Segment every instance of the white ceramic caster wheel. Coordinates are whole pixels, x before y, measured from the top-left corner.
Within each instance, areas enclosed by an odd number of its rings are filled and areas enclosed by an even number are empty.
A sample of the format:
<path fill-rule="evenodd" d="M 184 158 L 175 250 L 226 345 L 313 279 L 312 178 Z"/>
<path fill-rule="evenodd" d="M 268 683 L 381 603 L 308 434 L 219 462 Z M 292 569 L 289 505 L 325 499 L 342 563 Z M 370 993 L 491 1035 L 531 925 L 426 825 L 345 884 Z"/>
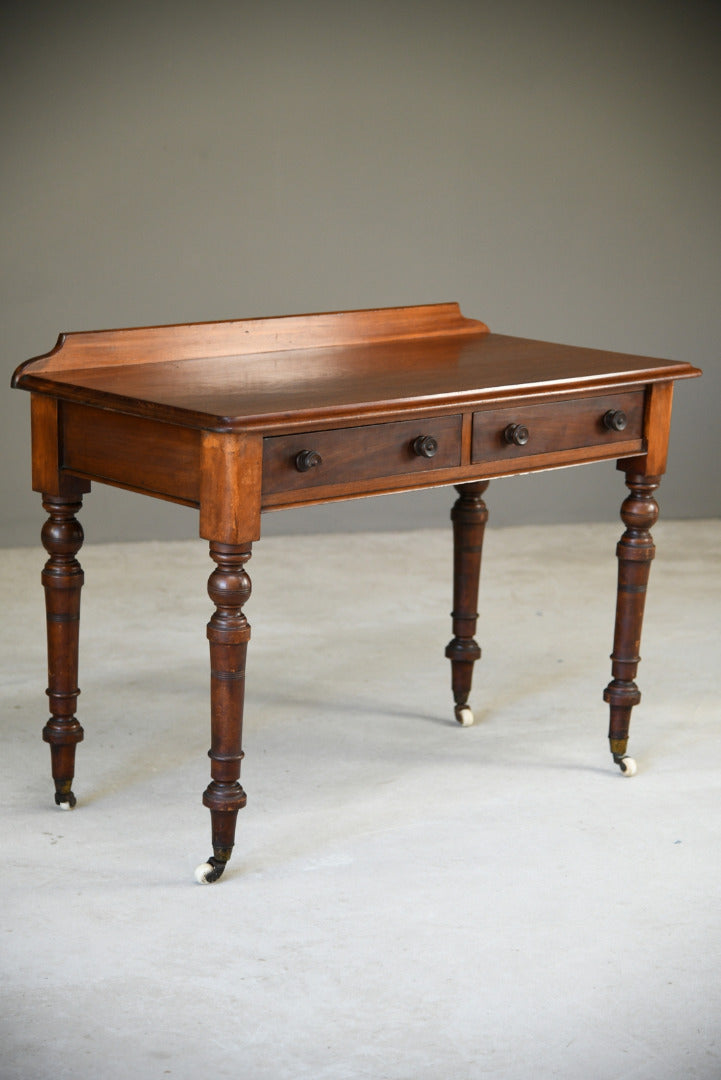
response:
<path fill-rule="evenodd" d="M 209 884 L 218 880 L 221 876 L 225 868 L 225 863 L 212 857 L 209 861 L 200 865 L 196 868 L 194 876 L 197 882 L 201 884 Z"/>
<path fill-rule="evenodd" d="M 455 713 L 457 722 L 462 726 L 471 726 L 474 722 L 474 715 L 470 707 L 466 705 L 456 708 Z"/>
<path fill-rule="evenodd" d="M 60 810 L 67 811 L 71 810 L 73 805 L 68 801 L 60 802 L 57 804 Z"/>
<path fill-rule="evenodd" d="M 634 758 L 625 754 L 620 760 L 619 765 L 623 774 L 628 777 L 635 775 L 637 771 L 637 764 Z"/>

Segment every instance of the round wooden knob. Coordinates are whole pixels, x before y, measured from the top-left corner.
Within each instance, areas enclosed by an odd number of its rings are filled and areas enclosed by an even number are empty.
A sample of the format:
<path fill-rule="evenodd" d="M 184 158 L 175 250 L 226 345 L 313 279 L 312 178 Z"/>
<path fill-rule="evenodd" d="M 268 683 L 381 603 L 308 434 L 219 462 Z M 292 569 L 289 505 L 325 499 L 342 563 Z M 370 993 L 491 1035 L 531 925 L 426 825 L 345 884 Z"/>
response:
<path fill-rule="evenodd" d="M 520 424 L 512 424 L 507 426 L 504 432 L 504 437 L 507 443 L 522 446 L 526 445 L 529 439 L 529 433 L 528 428 Z"/>
<path fill-rule="evenodd" d="M 413 452 L 418 456 L 427 458 L 431 458 L 438 452 L 438 442 L 433 436 L 427 435 L 420 435 L 413 441 L 412 446 Z"/>
<path fill-rule="evenodd" d="M 322 464 L 322 459 L 320 454 L 314 450 L 307 449 L 299 452 L 296 456 L 295 461 L 295 465 L 298 471 L 305 472 L 313 468 Z"/>
<path fill-rule="evenodd" d="M 604 425 L 608 430 L 623 431 L 626 427 L 628 422 L 626 413 L 621 410 L 610 410 L 605 413 L 603 420 Z"/>

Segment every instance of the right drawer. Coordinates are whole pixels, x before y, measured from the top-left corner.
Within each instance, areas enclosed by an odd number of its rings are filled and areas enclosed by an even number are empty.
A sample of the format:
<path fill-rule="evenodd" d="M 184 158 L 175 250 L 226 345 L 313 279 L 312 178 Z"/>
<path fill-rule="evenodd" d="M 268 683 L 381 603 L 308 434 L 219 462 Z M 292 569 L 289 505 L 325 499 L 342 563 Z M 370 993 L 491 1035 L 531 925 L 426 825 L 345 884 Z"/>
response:
<path fill-rule="evenodd" d="M 616 443 L 642 439 L 643 434 L 644 390 L 537 405 L 523 405 L 473 413 L 472 463 L 509 459 L 590 447 L 612 446 Z"/>

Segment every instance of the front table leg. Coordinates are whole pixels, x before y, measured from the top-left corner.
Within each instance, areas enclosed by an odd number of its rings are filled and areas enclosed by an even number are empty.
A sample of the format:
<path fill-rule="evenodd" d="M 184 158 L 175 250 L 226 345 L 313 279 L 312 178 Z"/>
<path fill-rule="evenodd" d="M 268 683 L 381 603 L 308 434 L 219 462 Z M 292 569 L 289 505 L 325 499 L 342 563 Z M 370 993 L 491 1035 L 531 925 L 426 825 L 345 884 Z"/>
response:
<path fill-rule="evenodd" d="M 445 654 L 451 661 L 452 675 L 452 689 L 455 705 L 455 718 L 463 726 L 472 725 L 474 718 L 469 702 L 474 662 L 481 657 L 481 650 L 474 637 L 478 615 L 477 606 L 483 539 L 488 513 L 483 497 L 490 481 L 480 481 L 456 486 L 459 496 L 451 511 L 454 539 L 453 626 L 454 637 L 448 645 Z"/>
<path fill-rule="evenodd" d="M 632 709 L 641 700 L 641 694 L 634 680 L 640 660 L 639 652 L 648 577 L 655 550 L 650 528 L 658 518 L 658 507 L 654 495 L 661 478 L 627 471 L 626 483 L 630 491 L 622 506 L 621 517 L 626 529 L 617 547 L 618 565 L 618 588 L 613 651 L 611 655 L 613 678 L 604 692 L 604 699 L 610 706 L 609 741 L 614 760 L 627 777 L 636 773 L 636 761 L 626 754 L 631 713 Z"/>
<path fill-rule="evenodd" d="M 51 715 L 43 730 L 43 739 L 50 744 L 52 773 L 55 786 L 55 802 L 62 809 L 70 809 L 77 803 L 72 788 L 75 765 L 75 747 L 84 737 L 83 729 L 75 716 L 78 694 L 78 666 L 80 597 L 84 574 L 76 556 L 83 542 L 83 530 L 75 515 L 83 505 L 80 495 L 71 498 L 45 495 L 42 503 L 49 516 L 42 529 L 42 542 L 49 556 L 42 573 L 46 605 L 48 672 L 48 694 Z"/>
<path fill-rule="evenodd" d="M 207 626 L 207 635 L 210 645 L 211 687 L 211 781 L 203 796 L 203 802 L 211 813 L 213 856 L 195 870 L 196 881 L 209 884 L 220 878 L 231 855 L 234 842 L 237 813 L 246 803 L 246 795 L 239 782 L 242 753 L 242 731 L 245 667 L 247 644 L 250 637 L 250 627 L 242 610 L 250 595 L 251 583 L 244 566 L 251 556 L 251 544 L 240 546 L 210 542 L 210 555 L 217 565 L 209 577 L 208 592 L 216 608 Z"/>

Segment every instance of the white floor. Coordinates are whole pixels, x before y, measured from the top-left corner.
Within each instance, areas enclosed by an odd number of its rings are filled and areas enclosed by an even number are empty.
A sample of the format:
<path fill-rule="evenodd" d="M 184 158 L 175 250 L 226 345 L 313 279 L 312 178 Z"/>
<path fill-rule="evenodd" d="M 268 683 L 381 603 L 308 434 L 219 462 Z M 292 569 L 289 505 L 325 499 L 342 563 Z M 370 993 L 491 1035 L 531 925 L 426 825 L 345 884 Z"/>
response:
<path fill-rule="evenodd" d="M 602 689 L 608 681 L 619 525 L 489 529 L 484 556 L 480 635 L 484 655 L 475 676 L 476 727 L 464 729 L 453 723 L 445 645 L 450 636 L 450 534 L 445 528 L 421 533 L 270 538 L 259 543 L 249 566 L 253 583 L 243 783 L 248 793 L 233 860 L 219 885 L 198 887 L 192 870 L 210 854 L 208 813 L 199 801 L 207 780 L 207 553 L 203 542 L 85 547 L 80 715 L 87 737 L 78 749 L 77 810 L 63 814 L 53 806 L 47 749 L 38 734 L 46 717 L 40 548 L 0 552 L 4 716 L 0 1023 L 2 1080 L 182 1080 L 204 1076 L 242 1080 L 671 1080 L 721 1077 L 721 730 L 718 722 L 721 610 L 721 522 L 658 523 L 639 680 L 645 698 L 635 712 L 630 749 L 640 764 L 636 778 L 624 779 L 608 754 Z"/>

